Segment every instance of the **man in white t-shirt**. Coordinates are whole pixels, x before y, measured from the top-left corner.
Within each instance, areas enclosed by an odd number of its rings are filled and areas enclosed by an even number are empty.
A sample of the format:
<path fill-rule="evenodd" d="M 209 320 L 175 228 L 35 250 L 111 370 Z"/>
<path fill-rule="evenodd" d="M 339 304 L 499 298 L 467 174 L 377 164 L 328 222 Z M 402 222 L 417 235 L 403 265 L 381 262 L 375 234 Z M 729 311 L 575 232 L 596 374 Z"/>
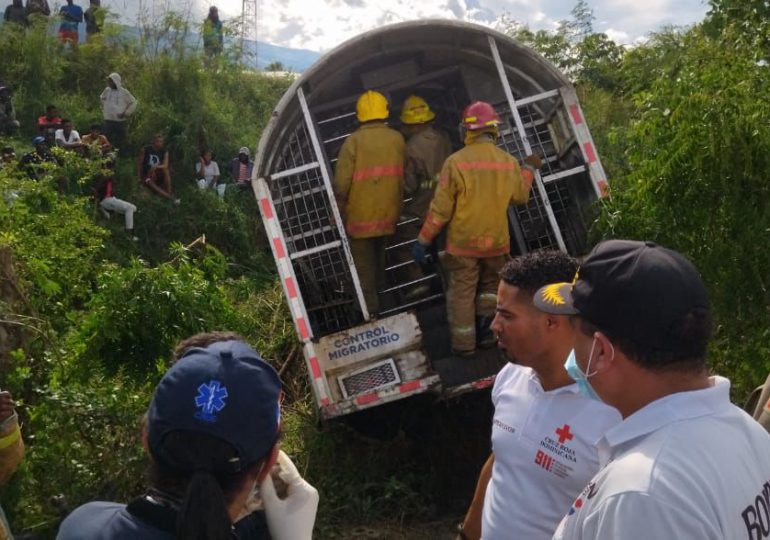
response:
<path fill-rule="evenodd" d="M 565 515 L 553 538 L 562 539 L 757 539 L 770 537 L 770 436 L 757 422 L 729 402 L 729 380 L 710 376 L 705 359 L 711 328 L 707 290 L 695 267 L 680 254 L 648 242 L 613 240 L 600 243 L 586 258 L 572 282 L 551 284 L 538 291 L 534 300 L 539 309 L 552 314 L 571 314 L 575 331 L 575 353 L 567 367 L 583 392 L 617 408 L 625 420 L 605 432 L 598 445 L 603 468 L 588 484 Z"/>
<path fill-rule="evenodd" d="M 540 251 L 519 257 L 507 263 L 500 274 L 496 313 L 491 328 L 497 337 L 499 346 L 511 361 L 498 373 L 492 393 L 495 410 L 492 429 L 492 454 L 482 469 L 473 501 L 458 532 L 458 538 L 491 540 L 512 538 L 534 540 L 550 538 L 571 503 L 590 478 L 599 470 L 599 459 L 594 443 L 606 429 L 620 421 L 620 414 L 610 407 L 583 396 L 563 366 L 573 346 L 574 332 L 567 316 L 544 314 L 533 307 L 533 294 L 549 281 L 571 279 L 577 267 L 576 260 L 558 251 Z"/>
<path fill-rule="evenodd" d="M 55 131 L 55 142 L 57 146 L 69 150 L 80 151 L 84 145 L 82 142 L 78 131 L 74 129 L 71 120 L 63 119 L 61 123 L 61 127 Z"/>

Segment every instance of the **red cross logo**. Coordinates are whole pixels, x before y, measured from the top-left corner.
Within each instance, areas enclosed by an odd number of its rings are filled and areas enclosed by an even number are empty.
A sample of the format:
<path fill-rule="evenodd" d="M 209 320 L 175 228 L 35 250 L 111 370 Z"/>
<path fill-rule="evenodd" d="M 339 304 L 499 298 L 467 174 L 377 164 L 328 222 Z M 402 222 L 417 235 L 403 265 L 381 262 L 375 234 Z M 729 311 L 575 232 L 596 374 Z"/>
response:
<path fill-rule="evenodd" d="M 555 432 L 559 438 L 559 444 L 563 444 L 567 441 L 571 440 L 575 437 L 570 431 L 570 426 L 566 424 L 564 426 L 555 430 Z"/>

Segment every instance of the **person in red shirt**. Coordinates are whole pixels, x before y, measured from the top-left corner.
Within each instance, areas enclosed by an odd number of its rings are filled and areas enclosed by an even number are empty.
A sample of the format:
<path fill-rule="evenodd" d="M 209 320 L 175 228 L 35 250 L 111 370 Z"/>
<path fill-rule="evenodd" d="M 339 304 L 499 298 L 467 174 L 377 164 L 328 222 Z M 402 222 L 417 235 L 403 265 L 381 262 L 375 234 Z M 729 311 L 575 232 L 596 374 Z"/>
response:
<path fill-rule="evenodd" d="M 125 227 L 126 232 L 131 240 L 136 241 L 139 239 L 134 234 L 134 221 L 133 216 L 137 209 L 135 205 L 129 202 L 119 199 L 114 196 L 113 188 L 114 176 L 114 161 L 110 161 L 97 179 L 94 186 L 94 195 L 97 200 L 102 214 L 109 220 L 111 212 L 124 215 Z"/>
<path fill-rule="evenodd" d="M 54 139 L 55 131 L 61 127 L 61 119 L 55 105 L 48 105 L 46 109 L 46 114 L 38 118 L 37 123 L 38 132 L 46 139 L 46 141 L 50 147 L 54 144 Z"/>

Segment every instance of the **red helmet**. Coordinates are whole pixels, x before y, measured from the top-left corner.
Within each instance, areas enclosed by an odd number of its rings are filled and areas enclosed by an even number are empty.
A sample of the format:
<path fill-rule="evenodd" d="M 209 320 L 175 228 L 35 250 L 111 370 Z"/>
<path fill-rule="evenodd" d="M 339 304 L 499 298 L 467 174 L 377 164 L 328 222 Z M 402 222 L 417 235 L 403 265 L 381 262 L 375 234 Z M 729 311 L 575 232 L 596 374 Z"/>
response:
<path fill-rule="evenodd" d="M 463 112 L 462 117 L 462 126 L 468 130 L 478 130 L 497 126 L 500 122 L 499 116 L 490 104 L 482 101 L 475 101 L 468 105 Z"/>

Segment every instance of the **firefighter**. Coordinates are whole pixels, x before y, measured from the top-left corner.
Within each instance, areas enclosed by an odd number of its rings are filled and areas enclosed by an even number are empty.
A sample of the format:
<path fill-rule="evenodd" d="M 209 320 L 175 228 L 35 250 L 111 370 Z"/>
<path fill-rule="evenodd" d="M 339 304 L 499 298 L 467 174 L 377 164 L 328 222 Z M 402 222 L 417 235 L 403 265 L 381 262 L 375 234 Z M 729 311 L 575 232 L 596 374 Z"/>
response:
<path fill-rule="evenodd" d="M 359 97 L 355 108 L 360 127 L 348 137 L 339 152 L 333 185 L 335 195 L 349 239 L 352 254 L 370 316 L 375 316 L 379 311 L 378 289 L 385 284 L 385 259 L 387 240 L 395 231 L 402 204 L 404 176 L 405 143 L 401 134 L 385 124 L 389 114 L 387 99 L 379 92 L 368 90 Z"/>
<path fill-rule="evenodd" d="M 523 171 L 514 157 L 496 147 L 495 142 L 498 136 L 499 117 L 490 104 L 478 101 L 467 106 L 462 115 L 465 147 L 451 155 L 443 165 L 436 190 L 426 218 L 413 249 L 414 260 L 424 264 L 426 250 L 443 228 L 447 227 L 446 256 L 442 262 L 448 275 L 447 296 L 447 307 L 453 353 L 462 356 L 473 355 L 476 347 L 477 322 L 481 335 L 496 307 L 496 292 L 499 272 L 507 260 L 510 248 L 507 211 L 510 204 L 526 204 L 534 177 L 534 170 L 542 164 L 537 156 L 528 156 Z M 487 332 L 486 338 L 494 337 Z"/>
<path fill-rule="evenodd" d="M 446 133 L 433 127 L 433 121 L 436 116 L 424 99 L 416 95 L 410 95 L 403 103 L 400 118 L 402 125 L 401 130 L 407 140 L 404 191 L 408 201 L 405 205 L 402 214 L 404 223 L 397 231 L 397 243 L 401 244 L 415 239 L 425 218 L 436 187 L 439 173 L 444 162 L 452 151 L 451 143 Z M 424 282 L 407 292 L 407 298 L 412 298 L 427 293 L 429 287 Z M 417 266 L 411 265 L 406 268 L 406 278 L 410 281 L 418 280 L 422 275 Z M 408 243 L 405 254 L 410 257 Z"/>

